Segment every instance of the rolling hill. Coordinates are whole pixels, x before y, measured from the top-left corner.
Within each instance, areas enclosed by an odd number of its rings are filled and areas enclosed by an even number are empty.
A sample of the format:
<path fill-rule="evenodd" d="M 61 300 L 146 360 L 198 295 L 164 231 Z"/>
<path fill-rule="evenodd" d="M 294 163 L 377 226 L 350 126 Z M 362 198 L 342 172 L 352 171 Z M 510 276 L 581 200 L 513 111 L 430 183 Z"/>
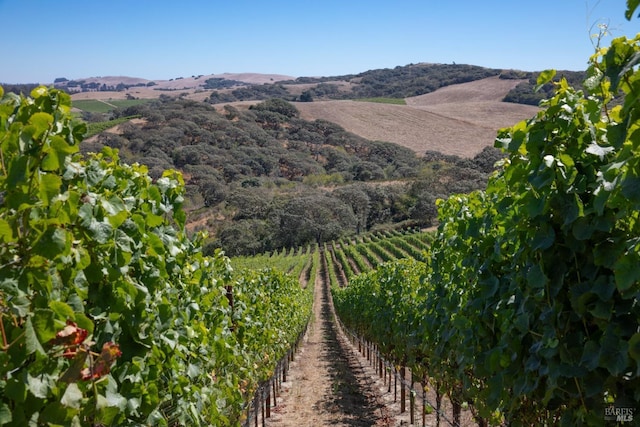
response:
<path fill-rule="evenodd" d="M 190 230 L 208 230 L 212 246 L 222 247 L 230 253 L 251 253 L 304 244 L 311 241 L 394 224 L 430 226 L 435 218 L 435 201 L 452 193 L 481 189 L 500 153 L 486 149 L 492 146 L 498 130 L 535 115 L 537 107 L 501 101 L 507 94 L 525 80 L 519 75 L 504 76 L 500 71 L 468 66 L 417 65 L 330 78 L 305 78 L 277 81 L 281 76 L 245 74 L 192 77 L 149 85 L 148 81 L 132 79 L 119 82 L 130 86 L 118 91 L 89 90 L 71 95 L 82 115 L 99 123 L 107 118 L 139 117 L 85 141 L 83 151 L 99 151 L 104 145 L 119 149 L 125 161 L 144 163 L 154 178 L 169 168 L 182 171 L 186 182 Z M 88 83 L 112 86 L 124 78 L 116 77 Z M 309 224 L 291 224 L 295 218 L 309 218 Z M 313 226 L 322 231 L 322 237 L 308 229 Z M 217 88 L 208 90 L 201 83 Z"/>
<path fill-rule="evenodd" d="M 481 151 L 484 147 L 492 145 L 498 129 L 512 125 L 535 114 L 539 108 L 520 104 L 501 102 L 503 97 L 521 81 L 517 80 L 502 80 L 497 77 L 490 78 L 444 87 L 430 93 L 406 99 L 407 105 L 401 105 L 356 101 L 324 101 L 294 104 L 300 111 L 302 117 L 308 120 L 323 119 L 339 124 L 348 131 L 368 139 L 392 142 L 411 149 L 420 155 L 428 151 L 436 151 L 446 154 L 464 157 L 472 157 Z"/>
<path fill-rule="evenodd" d="M 419 155 L 431 150 L 462 157 L 473 157 L 485 147 L 492 145 L 498 129 L 512 125 L 535 114 L 537 107 L 512 103 L 502 102 L 503 97 L 524 80 L 502 79 L 496 75 L 468 82 L 448 85 L 426 94 L 405 98 L 406 105 L 399 105 L 343 99 L 330 99 L 322 98 L 313 102 L 294 102 L 304 119 L 311 120 L 322 119 L 336 123 L 348 131 L 367 139 L 391 142 L 411 149 Z M 252 87 L 278 86 L 294 97 L 306 90 L 322 85 L 333 85 L 341 91 L 348 91 L 360 78 L 346 76 L 320 82 L 302 83 L 293 80 L 290 76 L 248 73 L 223 74 L 173 79 L 169 81 L 155 81 L 149 86 L 150 80 L 122 77 L 110 77 L 83 79 L 86 83 L 112 86 L 121 83 L 132 86 L 120 91 L 88 91 L 72 94 L 73 100 L 99 99 L 104 101 L 129 98 L 152 99 L 164 95 L 202 101 L 206 101 L 213 91 L 204 89 L 205 82 L 210 79 L 218 79 L 240 82 Z M 245 108 L 260 101 L 246 101 L 224 102 L 220 106 L 228 104 L 240 108 Z M 222 89 L 220 93 L 228 93 L 233 89 Z"/>
<path fill-rule="evenodd" d="M 484 147 L 492 145 L 498 129 L 509 126 L 534 115 L 539 108 L 527 105 L 517 104 L 500 101 L 520 80 L 504 80 L 497 77 L 490 77 L 485 79 L 443 87 L 431 93 L 405 99 L 408 105 L 401 105 L 356 101 L 335 101 L 301 102 L 295 104 L 300 111 L 302 117 L 308 120 L 322 119 L 337 123 L 348 131 L 368 139 L 392 142 L 411 149 L 420 155 L 429 150 L 464 157 L 472 157 L 480 152 Z"/>

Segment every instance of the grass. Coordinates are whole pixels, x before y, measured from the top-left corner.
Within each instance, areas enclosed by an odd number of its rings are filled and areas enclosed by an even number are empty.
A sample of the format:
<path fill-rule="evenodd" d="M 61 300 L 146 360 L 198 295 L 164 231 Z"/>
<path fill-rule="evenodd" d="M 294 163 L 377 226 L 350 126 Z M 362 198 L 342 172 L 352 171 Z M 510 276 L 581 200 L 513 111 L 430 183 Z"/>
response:
<path fill-rule="evenodd" d="M 401 105 L 406 105 L 406 103 L 405 99 L 399 98 L 398 98 L 373 97 L 375 98 L 367 98 L 355 99 L 355 101 L 368 102 L 372 102 L 388 104 Z"/>
<path fill-rule="evenodd" d="M 128 99 L 108 100 L 104 101 L 95 99 L 90 99 L 86 100 L 76 100 L 72 102 L 73 107 L 77 108 L 83 111 L 94 113 L 106 113 L 115 109 L 116 108 L 124 108 L 148 102 L 150 101 L 147 99 Z"/>
<path fill-rule="evenodd" d="M 108 129 L 135 118 L 141 117 L 137 115 L 135 116 L 122 117 L 117 119 L 101 122 L 87 123 L 87 132 L 84 138 L 88 138 L 98 134 Z"/>
<path fill-rule="evenodd" d="M 77 100 L 72 102 L 72 106 L 79 109 L 83 111 L 94 113 L 105 113 L 110 111 L 114 109 L 115 107 L 105 102 L 97 100 Z"/>
<path fill-rule="evenodd" d="M 138 105 L 146 103 L 150 101 L 149 99 L 120 99 L 116 100 L 108 100 L 109 104 L 115 105 L 116 107 L 121 108 L 126 108 L 131 106 Z"/>

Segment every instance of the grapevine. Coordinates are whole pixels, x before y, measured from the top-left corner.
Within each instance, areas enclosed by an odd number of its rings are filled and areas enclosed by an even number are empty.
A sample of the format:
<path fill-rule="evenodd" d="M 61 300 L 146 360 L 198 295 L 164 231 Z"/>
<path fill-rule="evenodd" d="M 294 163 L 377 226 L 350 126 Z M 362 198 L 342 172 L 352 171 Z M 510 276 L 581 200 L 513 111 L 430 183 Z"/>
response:
<path fill-rule="evenodd" d="M 353 280 L 349 287 L 332 291 L 343 323 L 375 342 L 393 360 L 424 371 L 456 403 L 466 402 L 480 423 L 520 425 L 602 425 L 608 407 L 640 408 L 640 252 L 640 72 L 637 66 L 640 50 L 640 35 L 634 39 L 618 38 L 592 56 L 584 91 L 575 90 L 560 78 L 554 96 L 541 104 L 541 110 L 535 117 L 499 132 L 496 143 L 507 155 L 499 171 L 490 178 L 486 190 L 452 197 L 438 204 L 440 225 L 419 281 L 401 262 Z M 554 71 L 541 73 L 539 85 L 552 82 Z M 628 16 L 638 7 L 633 1 Z"/>
<path fill-rule="evenodd" d="M 228 259 L 219 251 L 209 258 L 202 254 L 203 236 L 188 237 L 185 230 L 186 214 L 182 208 L 184 183 L 178 171 L 167 171 L 154 182 L 144 166 L 122 164 L 115 149 L 83 157 L 78 150 L 87 126 L 72 119 L 70 96 L 61 91 L 38 86 L 29 98 L 0 92 L 0 329 L 2 341 L 0 352 L 0 425 L 21 426 L 30 424 L 79 425 L 239 425 L 256 384 L 272 371 L 284 349 L 302 329 L 310 310 L 309 296 L 295 282 L 272 271 L 235 279 Z M 233 307 L 229 303 L 229 292 L 242 291 Z M 251 312 L 252 317 L 239 319 L 243 312 Z M 261 300 L 266 288 L 269 305 Z M 262 330 L 264 317 L 272 319 Z"/>

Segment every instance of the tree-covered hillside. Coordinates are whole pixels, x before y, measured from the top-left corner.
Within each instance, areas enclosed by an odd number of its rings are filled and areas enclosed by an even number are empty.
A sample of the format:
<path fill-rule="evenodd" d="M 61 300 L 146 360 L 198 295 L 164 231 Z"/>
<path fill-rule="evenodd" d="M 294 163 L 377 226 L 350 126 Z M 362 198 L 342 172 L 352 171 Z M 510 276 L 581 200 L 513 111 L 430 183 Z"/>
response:
<path fill-rule="evenodd" d="M 390 143 L 364 140 L 327 121 L 308 121 L 301 119 L 295 106 L 282 100 L 272 99 L 246 109 L 227 106 L 218 110 L 204 103 L 165 97 L 156 101 L 114 111 L 116 116 L 138 116 L 139 120 L 120 125 L 117 132 L 106 132 L 84 143 L 83 151 L 99 151 L 103 145 L 119 149 L 122 158 L 129 162 L 139 162 L 148 166 L 151 176 L 159 176 L 164 169 L 175 168 L 184 172 L 192 228 L 209 230 L 212 247 L 221 246 L 230 254 L 255 253 L 317 241 L 321 242 L 391 224 L 430 226 L 435 218 L 435 199 L 456 192 L 466 192 L 483 186 L 498 157 L 494 149 L 487 149 L 473 159 L 460 159 L 433 153 L 421 158 L 410 150 Z"/>
<path fill-rule="evenodd" d="M 352 99 L 382 97 L 393 98 L 405 98 L 424 94 L 448 85 L 463 83 L 498 75 L 502 70 L 463 64 L 410 64 L 405 66 L 398 66 L 392 69 L 379 69 L 366 71 L 359 74 L 319 78 L 309 77 L 301 77 L 293 81 L 278 82 L 274 84 L 256 85 L 239 88 L 234 90 L 213 92 L 209 98 L 209 102 L 216 103 L 261 99 L 267 99 L 275 96 L 290 100 L 311 101 L 315 99 Z M 296 95 L 295 85 L 316 85 L 303 91 L 301 95 Z M 337 82 L 348 82 L 347 90 Z"/>
<path fill-rule="evenodd" d="M 540 72 L 495 69 L 465 64 L 426 64 L 422 63 L 396 67 L 392 69 L 381 69 L 371 70 L 357 74 L 327 77 L 301 77 L 294 80 L 261 85 L 247 85 L 224 90 L 221 85 L 206 99 L 213 104 L 252 100 L 264 100 L 275 97 L 293 101 L 311 102 L 315 100 L 376 98 L 377 97 L 402 99 L 429 93 L 446 86 L 474 81 L 498 75 L 502 79 L 524 80 L 505 97 L 503 101 L 537 106 L 541 100 L 552 96 L 554 87 L 551 82 L 535 92 L 535 84 Z M 580 87 L 586 76 L 584 71 L 559 71 L 555 82 L 564 76 L 570 84 Z"/>

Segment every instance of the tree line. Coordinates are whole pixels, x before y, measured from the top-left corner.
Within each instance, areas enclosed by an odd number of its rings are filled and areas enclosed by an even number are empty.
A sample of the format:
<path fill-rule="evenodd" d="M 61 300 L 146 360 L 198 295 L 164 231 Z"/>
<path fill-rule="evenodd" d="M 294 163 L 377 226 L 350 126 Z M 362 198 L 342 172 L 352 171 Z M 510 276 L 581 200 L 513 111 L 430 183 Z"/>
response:
<path fill-rule="evenodd" d="M 553 83 L 546 84 L 538 91 L 534 90 L 540 72 L 495 69 L 463 64 L 411 64 L 392 68 L 370 70 L 362 73 L 329 77 L 302 77 L 292 80 L 260 85 L 241 85 L 236 82 L 225 83 L 217 80 L 206 87 L 214 90 L 207 99 L 208 103 L 217 104 L 251 100 L 266 100 L 272 98 L 280 98 L 291 101 L 309 102 L 316 100 L 362 99 L 380 97 L 401 99 L 426 94 L 449 85 L 464 83 L 496 76 L 502 79 L 517 79 L 523 81 L 506 95 L 503 101 L 532 105 L 538 105 L 540 101 L 553 95 Z M 564 76 L 570 84 L 580 87 L 585 77 L 585 71 L 560 71 L 555 81 Z M 300 92 L 295 90 L 295 85 L 315 85 Z M 347 82 L 348 86 L 338 83 Z"/>

